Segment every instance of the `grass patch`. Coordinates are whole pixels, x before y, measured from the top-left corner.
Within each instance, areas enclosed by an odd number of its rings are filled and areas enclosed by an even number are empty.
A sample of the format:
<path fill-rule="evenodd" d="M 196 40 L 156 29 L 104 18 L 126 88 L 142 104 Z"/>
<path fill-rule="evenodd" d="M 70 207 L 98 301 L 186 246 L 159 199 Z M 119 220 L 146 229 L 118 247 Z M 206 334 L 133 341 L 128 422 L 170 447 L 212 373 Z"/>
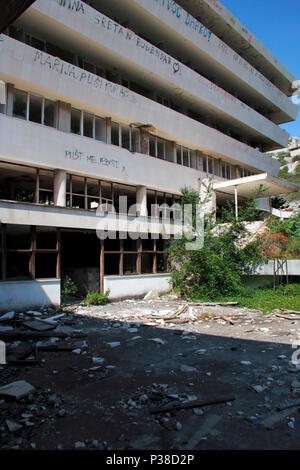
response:
<path fill-rule="evenodd" d="M 276 309 L 288 309 L 298 311 L 300 311 L 300 284 L 291 284 L 288 286 L 281 286 L 274 292 L 273 288 L 260 288 L 255 290 L 243 288 L 239 294 L 234 296 L 222 296 L 213 299 L 215 302 L 219 302 L 224 301 L 224 302 L 237 301 L 239 306 L 251 309 L 259 309 L 266 313 L 271 312 Z M 206 301 L 210 298 L 193 299 L 193 301 Z"/>

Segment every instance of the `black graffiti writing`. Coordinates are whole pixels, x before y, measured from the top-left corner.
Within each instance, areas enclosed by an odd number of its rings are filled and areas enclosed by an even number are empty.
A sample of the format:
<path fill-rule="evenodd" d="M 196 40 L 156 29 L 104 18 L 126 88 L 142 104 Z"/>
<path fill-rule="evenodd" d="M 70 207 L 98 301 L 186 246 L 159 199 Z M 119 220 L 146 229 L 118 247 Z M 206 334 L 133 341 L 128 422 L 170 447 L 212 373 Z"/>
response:
<path fill-rule="evenodd" d="M 91 154 L 85 154 L 77 149 L 73 150 L 65 150 L 65 158 L 69 160 L 78 161 L 84 161 L 90 164 L 97 165 L 99 165 L 109 167 L 116 169 L 120 169 L 121 165 L 119 161 L 114 159 L 110 159 L 106 157 L 98 156 Z M 126 167 L 122 166 L 122 171 L 126 171 Z"/>
<path fill-rule="evenodd" d="M 181 75 L 182 68 L 179 62 L 174 63 L 174 59 L 155 46 L 138 36 L 134 33 L 115 22 L 104 16 L 99 14 L 97 14 L 94 19 L 94 23 L 101 26 L 107 30 L 122 38 L 127 41 L 131 41 L 134 40 L 134 44 L 138 47 L 142 49 L 148 54 L 153 56 L 159 59 L 163 63 L 168 65 L 173 66 L 173 72 L 176 73 L 180 72 Z"/>
<path fill-rule="evenodd" d="M 82 2 L 77 0 L 58 0 L 59 5 L 61 6 L 77 12 L 81 12 L 83 14 L 85 13 L 84 6 Z"/>

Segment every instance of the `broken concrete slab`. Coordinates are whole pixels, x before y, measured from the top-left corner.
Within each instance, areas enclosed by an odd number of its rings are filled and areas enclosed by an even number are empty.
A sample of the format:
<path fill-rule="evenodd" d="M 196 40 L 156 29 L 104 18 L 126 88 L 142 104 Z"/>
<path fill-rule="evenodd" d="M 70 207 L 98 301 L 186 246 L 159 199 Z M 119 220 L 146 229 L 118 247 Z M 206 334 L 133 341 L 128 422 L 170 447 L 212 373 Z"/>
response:
<path fill-rule="evenodd" d="M 51 324 L 50 322 L 38 319 L 34 319 L 36 320 L 32 320 L 24 322 L 23 325 L 27 327 L 32 330 L 37 331 L 48 331 L 52 330 L 56 328 L 56 324 Z"/>
<path fill-rule="evenodd" d="M 21 381 L 16 381 L 1 387 L 0 388 L 0 396 L 12 397 L 18 400 L 28 395 L 34 391 L 36 389 L 32 385 L 27 382 L 23 380 L 19 380 Z"/>

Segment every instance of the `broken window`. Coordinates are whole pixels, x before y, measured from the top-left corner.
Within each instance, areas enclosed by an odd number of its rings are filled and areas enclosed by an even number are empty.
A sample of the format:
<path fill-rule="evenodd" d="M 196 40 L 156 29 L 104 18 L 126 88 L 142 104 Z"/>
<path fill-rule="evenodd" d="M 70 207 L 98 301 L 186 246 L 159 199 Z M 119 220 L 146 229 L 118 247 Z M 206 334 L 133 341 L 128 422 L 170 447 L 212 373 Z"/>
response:
<path fill-rule="evenodd" d="M 85 112 L 83 114 L 83 132 L 84 136 L 92 138 L 94 137 L 94 117 L 92 114 Z"/>
<path fill-rule="evenodd" d="M 40 96 L 30 94 L 29 97 L 29 120 L 40 124 L 42 123 L 42 106 L 43 98 Z"/>
<path fill-rule="evenodd" d="M 81 111 L 77 109 L 73 108 L 71 110 L 71 131 L 72 133 L 80 135 L 81 133 Z"/>
<path fill-rule="evenodd" d="M 131 131 L 130 127 L 122 124 L 121 127 L 121 137 L 122 147 L 127 149 L 130 150 L 132 149 L 131 142 Z"/>
<path fill-rule="evenodd" d="M 57 103 L 48 99 L 44 99 L 44 107 L 43 124 L 47 126 L 56 128 L 57 122 Z"/>
<path fill-rule="evenodd" d="M 59 252 L 58 233 L 57 229 L 40 227 L 8 224 L 8 225 L 3 224 L 1 228 L 1 280 L 26 279 L 33 279 L 41 277 L 48 278 L 59 277 Z M 42 242 L 40 238 L 42 235 Z"/>
<path fill-rule="evenodd" d="M 106 119 L 98 116 L 95 116 L 95 139 L 104 142 L 106 142 Z"/>
<path fill-rule="evenodd" d="M 13 103 L 13 116 L 16 117 L 26 120 L 27 118 L 27 93 L 21 90 L 15 89 L 14 88 Z"/>
<path fill-rule="evenodd" d="M 111 122 L 111 144 L 118 146 L 119 146 L 120 142 L 119 141 L 119 124 L 115 122 Z"/>

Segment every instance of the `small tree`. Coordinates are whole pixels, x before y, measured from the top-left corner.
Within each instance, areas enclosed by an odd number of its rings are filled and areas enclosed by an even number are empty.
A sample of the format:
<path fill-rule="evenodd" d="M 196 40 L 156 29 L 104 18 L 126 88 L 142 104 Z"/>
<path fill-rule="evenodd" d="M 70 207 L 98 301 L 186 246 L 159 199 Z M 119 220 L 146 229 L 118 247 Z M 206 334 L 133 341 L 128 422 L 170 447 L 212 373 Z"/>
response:
<path fill-rule="evenodd" d="M 222 295 L 237 295 L 241 289 L 241 276 L 250 270 L 250 266 L 260 262 L 263 258 L 259 250 L 259 241 L 247 242 L 249 235 L 243 220 L 236 221 L 234 217 L 230 217 L 227 213 L 228 220 L 232 223 L 227 224 L 218 230 L 213 218 L 207 217 L 204 232 L 204 244 L 199 250 L 191 251 L 186 250 L 186 237 L 179 240 L 173 240 L 168 249 L 171 266 L 171 281 L 174 288 L 184 297 L 213 299 Z M 195 207 L 199 202 L 199 197 L 197 192 L 185 189 L 181 192 L 183 193 L 182 204 L 192 203 Z M 254 200 L 249 200 L 248 207 L 245 207 L 245 216 L 248 218 L 251 211 L 255 210 Z"/>

